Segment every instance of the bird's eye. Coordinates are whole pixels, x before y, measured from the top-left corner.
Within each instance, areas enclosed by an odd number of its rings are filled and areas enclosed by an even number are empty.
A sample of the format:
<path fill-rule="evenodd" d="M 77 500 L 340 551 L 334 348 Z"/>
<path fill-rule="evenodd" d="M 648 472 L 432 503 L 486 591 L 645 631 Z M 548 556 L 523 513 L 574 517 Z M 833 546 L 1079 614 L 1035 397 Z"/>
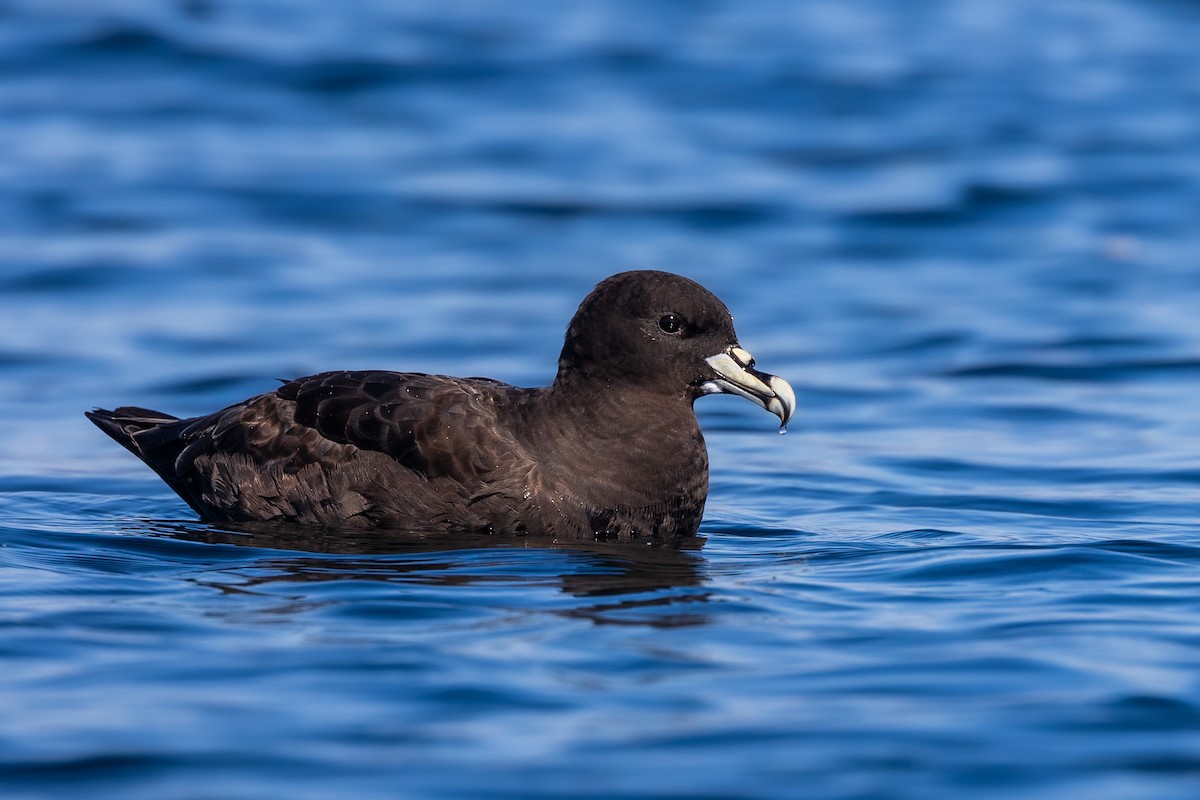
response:
<path fill-rule="evenodd" d="M 668 314 L 661 317 L 659 321 L 659 326 L 662 331 L 671 334 L 679 334 L 683 329 L 684 325 L 684 321 L 682 317 L 676 314 Z"/>

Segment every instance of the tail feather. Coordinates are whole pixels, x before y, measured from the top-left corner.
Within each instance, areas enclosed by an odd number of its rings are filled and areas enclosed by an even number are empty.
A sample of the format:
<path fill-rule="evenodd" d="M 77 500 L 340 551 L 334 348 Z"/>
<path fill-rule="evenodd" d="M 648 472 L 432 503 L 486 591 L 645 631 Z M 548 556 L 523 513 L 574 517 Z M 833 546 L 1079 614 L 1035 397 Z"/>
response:
<path fill-rule="evenodd" d="M 191 422 L 165 413 L 139 407 L 123 406 L 110 411 L 98 408 L 85 412 L 85 416 L 104 432 L 140 459 L 156 473 L 184 500 L 203 516 L 204 510 L 194 501 L 174 467 L 176 457 L 189 442 L 180 436 L 181 430 Z"/>
<path fill-rule="evenodd" d="M 180 421 L 178 417 L 148 409 L 130 406 L 123 406 L 111 411 L 99 408 L 85 412 L 85 416 L 110 437 L 151 466 L 156 466 L 148 460 L 148 454 L 138 441 L 138 434 L 158 428 L 162 425 Z"/>
<path fill-rule="evenodd" d="M 84 415 L 116 442 L 139 458 L 161 475 L 162 448 L 165 444 L 168 450 L 181 450 L 185 443 L 173 446 L 173 441 L 179 439 L 175 423 L 182 422 L 179 417 L 132 405 L 124 405 L 112 411 L 101 408 L 84 411 Z"/>
<path fill-rule="evenodd" d="M 96 413 L 104 413 L 116 416 L 128 417 L 139 420 L 160 422 L 163 421 L 177 421 L 179 418 L 164 412 L 133 406 L 121 406 L 110 412 L 106 412 L 102 409 L 96 409 Z"/>

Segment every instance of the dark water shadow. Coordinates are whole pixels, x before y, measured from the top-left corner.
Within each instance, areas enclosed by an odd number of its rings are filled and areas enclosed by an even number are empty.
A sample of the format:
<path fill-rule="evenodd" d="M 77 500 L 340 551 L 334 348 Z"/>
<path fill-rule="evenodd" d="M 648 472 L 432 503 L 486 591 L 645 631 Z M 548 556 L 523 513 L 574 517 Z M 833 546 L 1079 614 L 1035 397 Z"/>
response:
<path fill-rule="evenodd" d="M 700 553 L 706 540 L 700 537 L 651 542 L 568 542 L 528 536 L 377 529 L 365 531 L 268 524 L 228 525 L 164 521 L 140 524 L 136 533 L 177 540 L 281 552 L 254 560 L 253 575 L 234 567 L 239 579 L 228 589 L 239 592 L 252 591 L 258 586 L 355 580 L 439 587 L 464 587 L 473 585 L 554 586 L 575 597 L 602 601 L 557 611 L 607 624 L 645 624 L 661 627 L 702 624 L 707 620 L 697 606 L 708 601 L 710 593 L 699 589 L 706 583 L 706 562 Z"/>

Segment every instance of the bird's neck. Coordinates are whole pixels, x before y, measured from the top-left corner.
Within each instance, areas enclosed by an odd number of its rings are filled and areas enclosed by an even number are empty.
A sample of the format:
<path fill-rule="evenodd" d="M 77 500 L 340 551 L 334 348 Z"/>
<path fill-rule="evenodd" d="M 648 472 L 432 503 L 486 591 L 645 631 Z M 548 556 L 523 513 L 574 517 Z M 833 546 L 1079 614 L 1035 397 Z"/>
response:
<path fill-rule="evenodd" d="M 557 384 L 539 391 L 526 417 L 528 433 L 539 441 L 547 479 L 553 481 L 555 475 L 587 474 L 595 496 L 583 499 L 596 503 L 655 503 L 686 486 L 687 491 L 707 491 L 707 455 L 702 434 L 693 411 L 691 398 L 668 396 L 633 387 L 599 383 L 572 385 L 569 390 Z"/>

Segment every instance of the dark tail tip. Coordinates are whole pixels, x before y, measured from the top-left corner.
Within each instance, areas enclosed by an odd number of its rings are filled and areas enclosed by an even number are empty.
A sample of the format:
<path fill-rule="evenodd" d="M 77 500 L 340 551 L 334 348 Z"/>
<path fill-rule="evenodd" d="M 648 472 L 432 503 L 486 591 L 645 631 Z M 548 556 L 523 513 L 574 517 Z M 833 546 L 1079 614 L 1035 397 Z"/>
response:
<path fill-rule="evenodd" d="M 132 430 L 127 429 L 122 418 L 117 412 L 105 409 L 97 408 L 90 411 L 84 412 L 86 417 L 102 431 L 123 446 L 135 454 L 141 456 L 132 436 L 136 429 Z"/>
<path fill-rule="evenodd" d="M 137 407 L 119 407 L 113 411 L 99 408 L 84 412 L 85 416 L 106 434 L 136 455 L 142 457 L 141 450 L 134 438 L 135 434 L 169 422 L 177 421 L 179 418 L 160 412 Z"/>
<path fill-rule="evenodd" d="M 112 430 L 119 427 L 118 416 L 116 412 L 100 408 L 94 408 L 93 410 L 84 412 L 85 416 L 96 425 L 110 435 L 113 435 Z"/>

